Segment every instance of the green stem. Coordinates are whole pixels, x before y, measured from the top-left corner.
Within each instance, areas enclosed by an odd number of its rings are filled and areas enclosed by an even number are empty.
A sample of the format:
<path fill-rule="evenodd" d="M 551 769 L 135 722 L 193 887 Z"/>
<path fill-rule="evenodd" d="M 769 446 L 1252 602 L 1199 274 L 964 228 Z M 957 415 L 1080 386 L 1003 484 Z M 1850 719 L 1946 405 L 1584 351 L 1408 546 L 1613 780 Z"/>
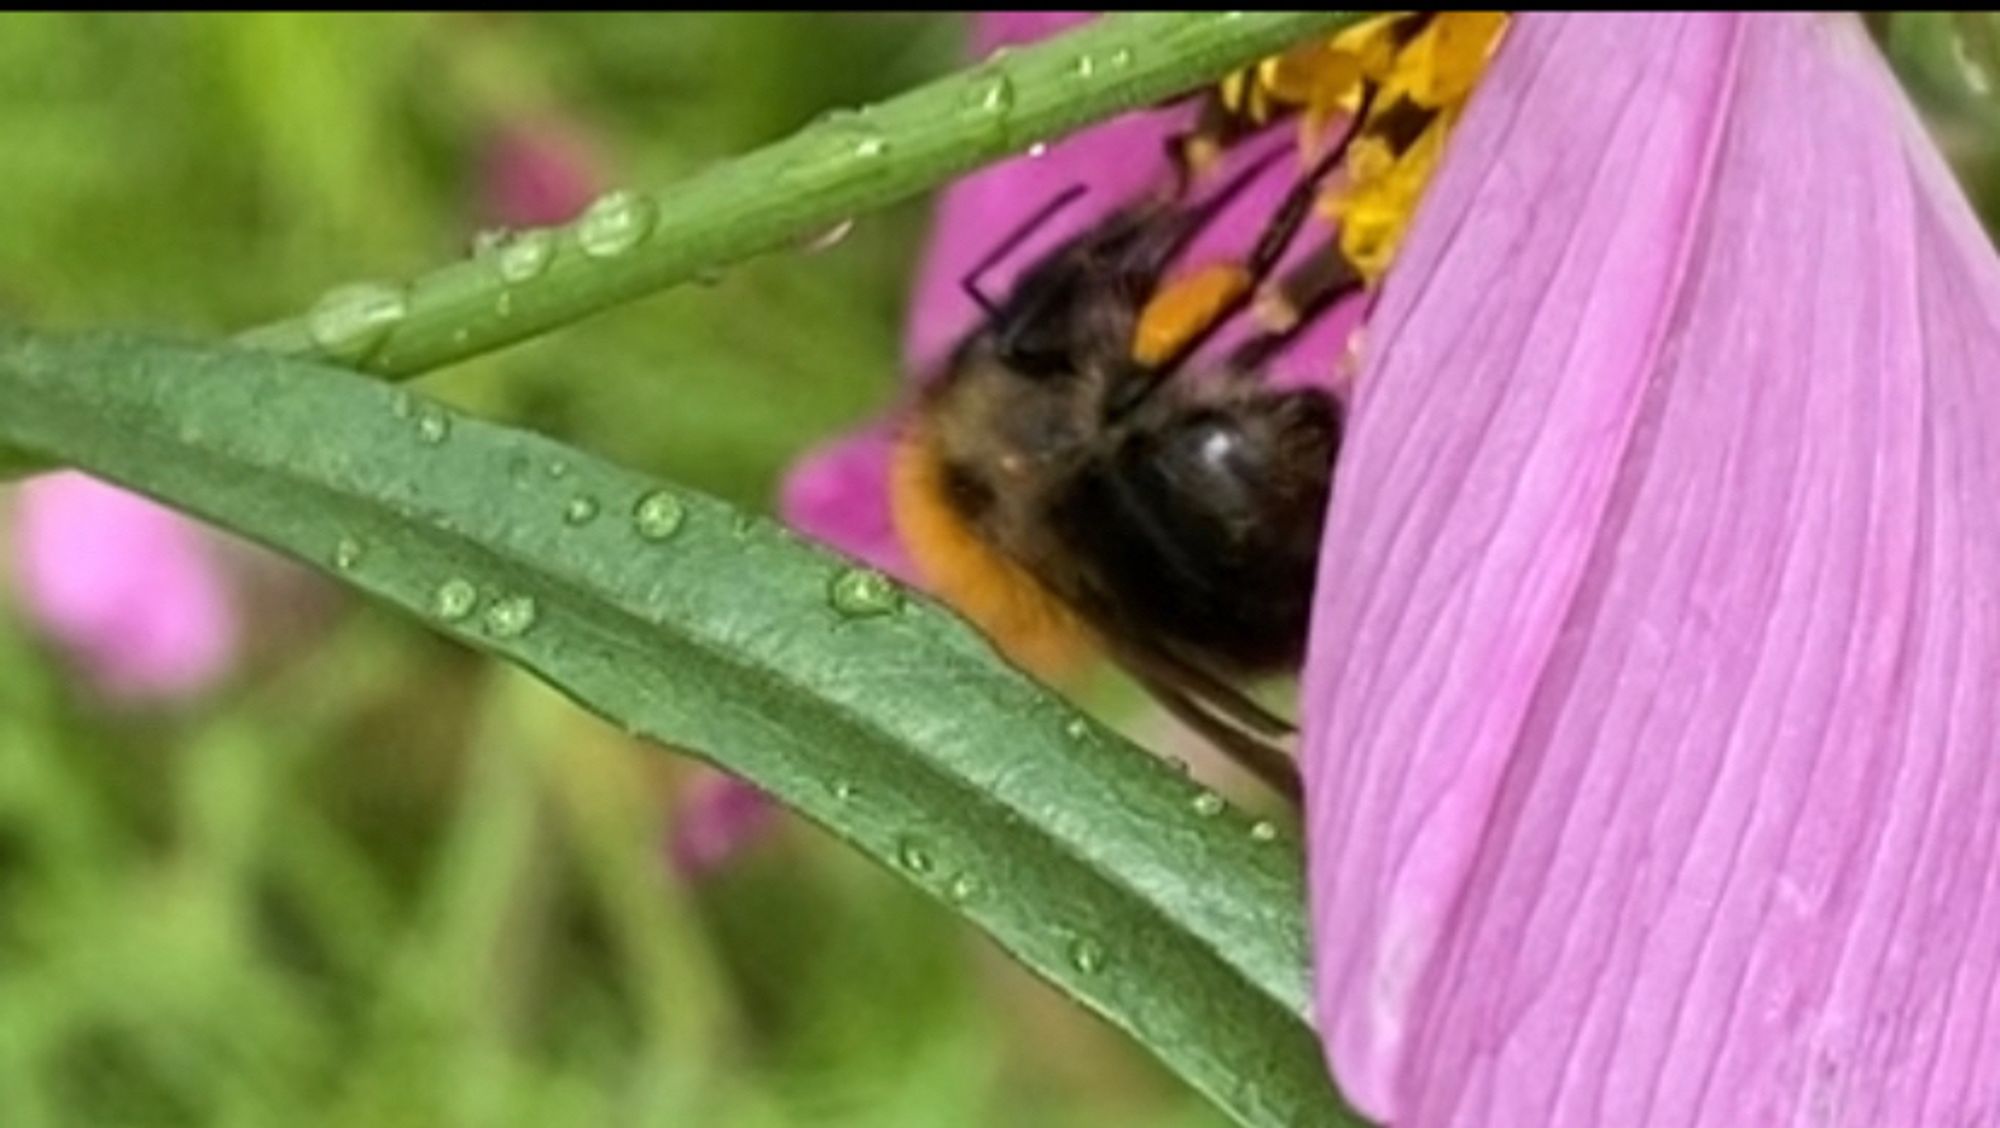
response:
<path fill-rule="evenodd" d="M 422 276 L 406 286 L 371 284 L 332 290 L 312 312 L 245 331 L 235 341 L 250 348 L 330 361 L 392 379 L 406 378 L 513 344 L 775 249 L 799 244 L 858 215 L 909 197 L 994 160 L 1049 142 L 1120 113 L 1162 102 L 1315 34 L 1329 33 L 1368 15 L 1362 12 L 1252 13 L 1116 13 L 1033 45 L 1007 52 L 872 107 L 828 116 L 790 136 L 662 191 L 614 195 L 608 205 L 568 226 L 521 231 L 483 252 Z M 45 468 L 47 464 L 0 447 L 0 482 Z"/>
<path fill-rule="evenodd" d="M 869 108 L 827 116 L 795 134 L 660 192 L 620 194 L 567 228 L 534 230 L 419 278 L 405 289 L 385 286 L 336 290 L 316 312 L 245 332 L 238 343 L 290 355 L 326 359 L 390 378 L 407 377 L 535 336 L 768 251 L 792 245 L 1001 157 L 1053 140 L 1123 111 L 1156 104 L 1309 36 L 1355 21 L 1364 13 L 1149 13 L 1106 16 L 1058 37 L 1004 54 Z"/>

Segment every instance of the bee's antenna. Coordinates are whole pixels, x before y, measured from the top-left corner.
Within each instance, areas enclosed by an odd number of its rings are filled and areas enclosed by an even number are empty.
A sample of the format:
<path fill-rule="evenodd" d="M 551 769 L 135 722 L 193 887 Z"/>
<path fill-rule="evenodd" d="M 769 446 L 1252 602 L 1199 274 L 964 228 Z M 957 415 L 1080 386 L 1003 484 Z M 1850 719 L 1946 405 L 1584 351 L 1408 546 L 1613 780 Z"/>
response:
<path fill-rule="evenodd" d="M 1011 231 L 978 263 L 960 281 L 961 289 L 982 311 L 990 322 L 1000 319 L 1000 308 L 983 290 L 980 283 L 984 276 L 1015 251 L 1040 228 L 1087 191 L 1085 184 L 1076 183 L 1063 190 Z"/>

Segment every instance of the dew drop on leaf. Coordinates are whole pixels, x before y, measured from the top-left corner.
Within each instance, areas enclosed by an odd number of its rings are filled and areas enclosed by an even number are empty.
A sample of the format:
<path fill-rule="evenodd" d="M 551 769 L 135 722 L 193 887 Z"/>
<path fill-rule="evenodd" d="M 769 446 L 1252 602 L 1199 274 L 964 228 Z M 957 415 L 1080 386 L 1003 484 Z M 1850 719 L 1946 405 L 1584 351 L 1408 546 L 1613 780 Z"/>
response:
<path fill-rule="evenodd" d="M 517 638 L 527 633 L 534 625 L 538 616 L 538 608 L 534 599 L 526 594 L 500 597 L 488 607 L 484 617 L 484 621 L 487 631 L 496 638 Z"/>
<path fill-rule="evenodd" d="M 957 904 L 965 904 L 977 897 L 983 890 L 983 885 L 975 874 L 968 873 L 959 873 L 952 878 L 945 889 L 949 900 Z"/>
<path fill-rule="evenodd" d="M 512 236 L 510 229 L 503 227 L 487 227 L 476 232 L 472 241 L 472 253 L 475 258 L 484 260 L 492 258 L 508 243 Z"/>
<path fill-rule="evenodd" d="M 968 96 L 968 101 L 973 108 L 983 113 L 997 116 L 1006 114 L 1013 108 L 1015 101 L 1014 87 L 1010 79 L 1002 74 L 975 85 Z"/>
<path fill-rule="evenodd" d="M 1192 800 L 1192 808 L 1196 814 L 1205 817 L 1211 817 L 1219 814 L 1223 811 L 1225 804 L 1223 799 L 1212 791 L 1203 791 Z"/>
<path fill-rule="evenodd" d="M 1069 945 L 1069 956 L 1072 966 L 1078 971 L 1085 974 L 1095 974 L 1104 968 L 1107 958 L 1103 946 L 1094 939 L 1087 937 L 1078 937 Z"/>
<path fill-rule="evenodd" d="M 364 547 L 357 539 L 343 536 L 337 542 L 333 556 L 333 563 L 338 570 L 345 572 L 352 571 L 360 565 L 365 555 Z"/>
<path fill-rule="evenodd" d="M 451 427 L 450 420 L 443 410 L 435 407 L 427 407 L 418 412 L 416 423 L 418 440 L 426 445 L 436 446 L 443 443 L 449 436 Z"/>
<path fill-rule="evenodd" d="M 491 255 L 496 270 L 504 282 L 518 284 L 532 280 L 545 272 L 553 259 L 557 242 L 552 231 L 546 228 L 534 228 L 515 233 Z"/>
<path fill-rule="evenodd" d="M 575 233 L 578 244 L 587 255 L 599 258 L 614 257 L 632 249 L 651 231 L 656 209 L 651 199 L 628 190 L 617 190 L 600 197 L 588 207 L 576 223 Z"/>
<path fill-rule="evenodd" d="M 574 528 L 587 524 L 596 518 L 601 510 L 597 499 L 587 495 L 577 495 L 569 499 L 565 504 L 563 510 L 563 521 Z"/>
<path fill-rule="evenodd" d="M 677 533 L 685 519 L 685 508 L 679 498 L 667 491 L 655 491 L 644 495 L 635 504 L 632 517 L 634 530 L 644 539 L 657 542 L 669 539 Z"/>
<path fill-rule="evenodd" d="M 472 583 L 462 578 L 455 577 L 444 580 L 434 591 L 432 599 L 432 610 L 442 620 L 455 622 L 463 619 L 471 613 L 477 602 L 477 589 Z"/>
<path fill-rule="evenodd" d="M 1259 819 L 1250 826 L 1249 834 L 1252 839 L 1261 842 L 1274 841 L 1278 833 L 1276 826 L 1268 820 Z"/>
<path fill-rule="evenodd" d="M 831 605 L 841 615 L 853 618 L 878 616 L 898 610 L 903 597 L 894 582 L 880 572 L 863 568 L 846 568 L 837 574 L 830 587 L 829 597 Z"/>
<path fill-rule="evenodd" d="M 904 838 L 899 842 L 897 855 L 899 863 L 911 873 L 921 875 L 929 874 L 934 869 L 935 861 L 928 849 L 923 843 L 914 838 Z"/>
<path fill-rule="evenodd" d="M 336 288 L 326 293 L 313 307 L 308 316 L 308 333 L 314 344 L 332 357 L 352 361 L 366 359 L 408 313 L 407 293 L 402 287 L 382 282 L 362 282 Z"/>
<path fill-rule="evenodd" d="M 800 242 L 799 249 L 806 254 L 817 254 L 831 249 L 846 239 L 855 226 L 855 219 L 847 218 L 839 221 Z"/>

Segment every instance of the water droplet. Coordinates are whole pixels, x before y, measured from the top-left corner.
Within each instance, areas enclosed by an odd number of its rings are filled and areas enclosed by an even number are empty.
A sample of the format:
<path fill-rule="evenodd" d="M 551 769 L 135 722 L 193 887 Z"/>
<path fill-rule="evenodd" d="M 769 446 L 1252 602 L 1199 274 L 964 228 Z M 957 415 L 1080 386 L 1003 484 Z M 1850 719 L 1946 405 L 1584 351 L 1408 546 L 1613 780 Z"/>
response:
<path fill-rule="evenodd" d="M 898 843 L 898 860 L 904 868 L 915 874 L 922 875 L 930 873 L 934 869 L 935 862 L 927 847 L 917 839 L 905 838 Z"/>
<path fill-rule="evenodd" d="M 589 523 L 599 515 L 600 507 L 596 499 L 586 495 L 579 495 L 569 499 L 564 505 L 563 519 L 566 524 L 573 526 L 581 526 Z"/>
<path fill-rule="evenodd" d="M 1122 69 L 1130 66 L 1134 60 L 1132 49 L 1120 47 L 1111 52 L 1105 61 L 1112 69 Z"/>
<path fill-rule="evenodd" d="M 969 873 L 960 873 L 952 878 L 945 889 L 948 897 L 953 903 L 964 904 L 979 896 L 983 889 L 983 885 L 976 875 Z"/>
<path fill-rule="evenodd" d="M 579 218 L 575 227 L 576 239 L 585 253 L 594 257 L 611 257 L 624 253 L 638 244 L 650 231 L 655 215 L 654 203 L 648 198 L 627 190 L 617 190 L 598 198 Z"/>
<path fill-rule="evenodd" d="M 1067 720 L 1063 727 L 1064 733 L 1071 741 L 1084 742 L 1094 738 L 1094 730 L 1089 720 L 1078 715 Z"/>
<path fill-rule="evenodd" d="M 518 638 L 532 628 L 538 616 L 538 610 L 535 600 L 531 596 L 515 595 L 496 599 L 486 610 L 484 621 L 487 631 L 496 638 Z"/>
<path fill-rule="evenodd" d="M 513 234 L 493 256 L 497 271 L 506 282 L 519 284 L 534 279 L 546 271 L 555 254 L 556 240 L 553 232 L 546 228 L 534 228 Z"/>
<path fill-rule="evenodd" d="M 1077 971 L 1086 974 L 1094 974 L 1102 970 L 1106 962 L 1106 954 L 1102 945 L 1093 939 L 1086 937 L 1079 937 L 1071 942 L 1069 949 L 1070 962 Z"/>
<path fill-rule="evenodd" d="M 847 568 L 837 574 L 830 587 L 830 601 L 837 612 L 848 617 L 870 617 L 893 612 L 901 605 L 902 595 L 895 583 L 880 572 L 862 568 Z"/>
<path fill-rule="evenodd" d="M 452 422 L 442 409 L 432 406 L 419 411 L 416 422 L 417 435 L 420 442 L 434 446 L 443 443 L 449 436 Z"/>
<path fill-rule="evenodd" d="M 551 480 L 561 480 L 566 477 L 570 469 L 569 464 L 564 460 L 559 458 L 552 460 L 547 464 L 546 473 Z"/>
<path fill-rule="evenodd" d="M 857 794 L 857 788 L 852 782 L 843 780 L 834 782 L 830 789 L 834 797 L 838 800 L 844 802 L 851 800 Z"/>
<path fill-rule="evenodd" d="M 1225 804 L 1222 798 L 1213 792 L 1203 791 L 1192 800 L 1192 807 L 1196 814 L 1205 817 L 1211 817 L 1219 814 L 1223 811 Z"/>
<path fill-rule="evenodd" d="M 336 545 L 333 557 L 334 566 L 341 571 L 351 571 L 359 566 L 365 555 L 364 547 L 357 539 L 345 536 L 340 538 Z"/>
<path fill-rule="evenodd" d="M 481 259 L 489 259 L 496 254 L 508 243 L 513 234 L 507 227 L 488 227 L 475 232 L 472 241 L 472 256 Z"/>
<path fill-rule="evenodd" d="M 1252 839 L 1261 842 L 1268 842 L 1276 839 L 1278 832 L 1276 826 L 1268 820 L 1259 819 L 1250 826 L 1249 834 Z"/>
<path fill-rule="evenodd" d="M 1003 74 L 974 86 L 968 97 L 971 105 L 981 112 L 994 115 L 1003 115 L 1011 110 L 1015 101 L 1015 92 L 1011 80 Z"/>
<path fill-rule="evenodd" d="M 822 253 L 838 245 L 852 232 L 856 222 L 851 218 L 841 220 L 819 233 L 804 240 L 799 244 L 799 248 L 803 253 L 812 254 Z"/>
<path fill-rule="evenodd" d="M 876 158 L 888 153 L 889 143 L 885 138 L 874 134 L 862 135 L 855 143 L 852 150 L 854 155 L 859 158 Z"/>
<path fill-rule="evenodd" d="M 1035 142 L 1028 147 L 1025 154 L 1032 159 L 1037 159 L 1042 157 L 1048 152 L 1048 145 L 1044 142 Z"/>
<path fill-rule="evenodd" d="M 1078 78 L 1086 79 L 1091 78 L 1097 71 L 1097 61 L 1093 56 L 1085 54 L 1078 57 L 1073 64 L 1073 71 Z"/>
<path fill-rule="evenodd" d="M 314 306 L 308 316 L 308 332 L 314 344 L 331 356 L 349 361 L 364 359 L 374 351 L 408 312 L 407 294 L 402 287 L 380 282 L 364 282 L 336 288 L 326 293 Z"/>
<path fill-rule="evenodd" d="M 477 602 L 477 591 L 472 583 L 464 579 L 453 577 L 442 582 L 433 593 L 432 609 L 439 618 L 448 621 L 462 620 L 471 613 Z"/>
<path fill-rule="evenodd" d="M 656 491 L 643 495 L 634 505 L 632 520 L 635 531 L 643 538 L 650 541 L 665 541 L 677 533 L 685 519 L 685 507 L 678 497 L 666 491 Z"/>

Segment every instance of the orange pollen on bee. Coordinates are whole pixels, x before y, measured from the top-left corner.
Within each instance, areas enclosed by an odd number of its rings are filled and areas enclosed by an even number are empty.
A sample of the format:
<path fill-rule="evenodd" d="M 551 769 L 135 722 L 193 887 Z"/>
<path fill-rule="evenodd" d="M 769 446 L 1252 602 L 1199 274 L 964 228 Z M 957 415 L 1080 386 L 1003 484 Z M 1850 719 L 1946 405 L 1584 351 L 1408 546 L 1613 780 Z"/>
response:
<path fill-rule="evenodd" d="M 1253 281 L 1248 269 L 1232 263 L 1219 263 L 1194 270 L 1162 285 L 1150 298 L 1139 316 L 1131 351 L 1133 359 L 1149 367 L 1163 364 L 1226 312 L 1249 288 Z"/>
<path fill-rule="evenodd" d="M 948 500 L 942 462 L 920 420 L 900 440 L 891 466 L 891 511 L 900 538 L 930 591 L 981 629 L 1008 658 L 1034 674 L 1053 680 L 1076 672 L 1096 650 L 1091 634 L 1080 619 L 1028 572 L 984 542 Z"/>

